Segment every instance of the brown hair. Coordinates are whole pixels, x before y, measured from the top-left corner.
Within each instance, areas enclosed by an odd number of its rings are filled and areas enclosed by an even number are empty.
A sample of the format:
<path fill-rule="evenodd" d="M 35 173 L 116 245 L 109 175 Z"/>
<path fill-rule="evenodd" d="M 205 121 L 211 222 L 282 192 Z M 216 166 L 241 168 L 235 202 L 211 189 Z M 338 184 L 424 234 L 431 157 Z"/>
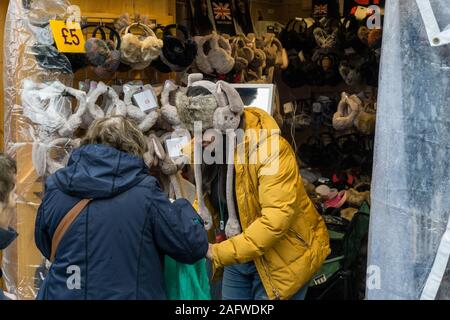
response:
<path fill-rule="evenodd" d="M 146 140 L 143 134 L 133 122 L 122 116 L 111 116 L 113 117 L 104 118 L 95 120 L 89 128 L 87 133 L 81 144 L 83 145 L 92 144 L 101 144 L 109 146 L 138 157 L 142 157 L 148 151 Z"/>
<path fill-rule="evenodd" d="M 0 153 L 0 203 L 7 205 L 8 200 L 10 194 L 14 188 L 15 184 L 15 176 L 17 172 L 16 162 L 12 158 L 5 154 Z"/>

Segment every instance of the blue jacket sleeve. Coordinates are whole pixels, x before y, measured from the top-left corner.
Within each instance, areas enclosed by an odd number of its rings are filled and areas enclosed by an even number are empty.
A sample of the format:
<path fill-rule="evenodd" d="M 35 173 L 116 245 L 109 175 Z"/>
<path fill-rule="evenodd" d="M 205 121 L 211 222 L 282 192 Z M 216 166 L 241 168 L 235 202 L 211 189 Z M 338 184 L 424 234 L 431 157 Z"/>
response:
<path fill-rule="evenodd" d="M 1 228 L 0 229 L 0 250 L 4 250 L 5 249 L 16 239 L 18 234 L 17 234 L 15 230 L 11 228 L 8 228 L 8 230 Z"/>
<path fill-rule="evenodd" d="M 152 196 L 151 209 L 153 213 L 153 230 L 155 243 L 162 253 L 181 263 L 192 264 L 205 257 L 208 249 L 208 238 L 201 218 L 187 200 L 181 199 L 171 203 L 158 187 L 156 191 Z"/>
<path fill-rule="evenodd" d="M 45 197 L 39 208 L 36 219 L 35 228 L 35 242 L 37 247 L 45 258 L 49 259 L 51 252 L 51 238 L 48 233 L 48 229 L 45 220 Z"/>

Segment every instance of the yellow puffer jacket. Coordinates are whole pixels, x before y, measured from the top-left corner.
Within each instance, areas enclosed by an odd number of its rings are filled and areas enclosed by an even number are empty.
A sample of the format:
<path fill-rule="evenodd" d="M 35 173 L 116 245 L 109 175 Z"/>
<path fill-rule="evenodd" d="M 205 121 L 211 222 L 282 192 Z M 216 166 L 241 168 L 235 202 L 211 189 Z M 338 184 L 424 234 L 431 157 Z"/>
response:
<path fill-rule="evenodd" d="M 328 233 L 324 222 L 305 192 L 293 150 L 287 141 L 279 135 L 279 127 L 271 116 L 258 108 L 246 108 L 244 115 L 245 131 L 256 132 L 256 138 L 251 139 L 246 135 L 244 142 L 238 145 L 235 158 L 235 167 L 236 175 L 235 184 L 238 210 L 243 232 L 239 235 L 213 246 L 213 267 L 215 271 L 229 265 L 254 261 L 263 284 L 270 299 L 289 299 L 312 278 L 321 266 L 330 252 Z M 260 133 L 260 129 L 267 129 L 267 135 Z M 213 220 L 217 223 L 219 217 L 215 216 Z"/>

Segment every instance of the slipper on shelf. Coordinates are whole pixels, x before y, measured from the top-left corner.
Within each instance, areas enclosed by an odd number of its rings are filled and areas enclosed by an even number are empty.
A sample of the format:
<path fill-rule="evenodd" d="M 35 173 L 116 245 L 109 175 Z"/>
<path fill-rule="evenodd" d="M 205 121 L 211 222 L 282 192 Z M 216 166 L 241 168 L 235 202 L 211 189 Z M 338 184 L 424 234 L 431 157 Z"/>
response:
<path fill-rule="evenodd" d="M 351 221 L 356 213 L 358 212 L 358 209 L 350 207 L 349 208 L 343 209 L 340 212 L 341 219 L 342 218 L 348 220 L 346 221 Z"/>
<path fill-rule="evenodd" d="M 332 208 L 341 208 L 345 203 L 347 199 L 347 193 L 345 190 L 341 190 L 335 198 L 325 201 L 324 204 L 325 209 Z"/>
<path fill-rule="evenodd" d="M 320 198 L 326 201 L 331 200 L 337 197 L 339 192 L 338 191 L 337 189 L 328 187 L 327 185 L 319 185 L 319 186 L 315 188 L 315 190 L 316 194 L 320 196 Z"/>
<path fill-rule="evenodd" d="M 360 207 L 363 203 L 364 202 L 369 200 L 370 196 L 370 191 L 360 192 L 352 188 L 350 188 L 347 192 L 347 203 L 351 206 L 356 207 Z"/>
<path fill-rule="evenodd" d="M 332 178 L 333 186 L 338 189 L 344 189 L 353 187 L 355 180 L 355 178 L 351 175 L 344 172 L 339 172 L 341 173 L 333 173 Z"/>

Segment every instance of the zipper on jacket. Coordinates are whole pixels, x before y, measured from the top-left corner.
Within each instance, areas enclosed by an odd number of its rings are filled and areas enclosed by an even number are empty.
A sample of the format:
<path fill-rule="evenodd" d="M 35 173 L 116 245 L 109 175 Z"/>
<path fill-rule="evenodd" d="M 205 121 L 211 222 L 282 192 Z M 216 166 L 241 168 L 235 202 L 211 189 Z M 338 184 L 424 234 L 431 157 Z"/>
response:
<path fill-rule="evenodd" d="M 264 257 L 261 257 L 261 261 L 263 265 L 265 272 L 269 280 L 273 292 L 276 297 L 276 300 L 280 300 L 280 295 L 278 291 L 274 285 L 272 281 L 272 279 L 269 273 L 269 271 L 266 263 Z"/>
<path fill-rule="evenodd" d="M 304 239 L 301 235 L 292 228 L 290 228 L 289 231 L 291 231 L 301 243 L 309 249 L 310 247 L 310 246 Z"/>

